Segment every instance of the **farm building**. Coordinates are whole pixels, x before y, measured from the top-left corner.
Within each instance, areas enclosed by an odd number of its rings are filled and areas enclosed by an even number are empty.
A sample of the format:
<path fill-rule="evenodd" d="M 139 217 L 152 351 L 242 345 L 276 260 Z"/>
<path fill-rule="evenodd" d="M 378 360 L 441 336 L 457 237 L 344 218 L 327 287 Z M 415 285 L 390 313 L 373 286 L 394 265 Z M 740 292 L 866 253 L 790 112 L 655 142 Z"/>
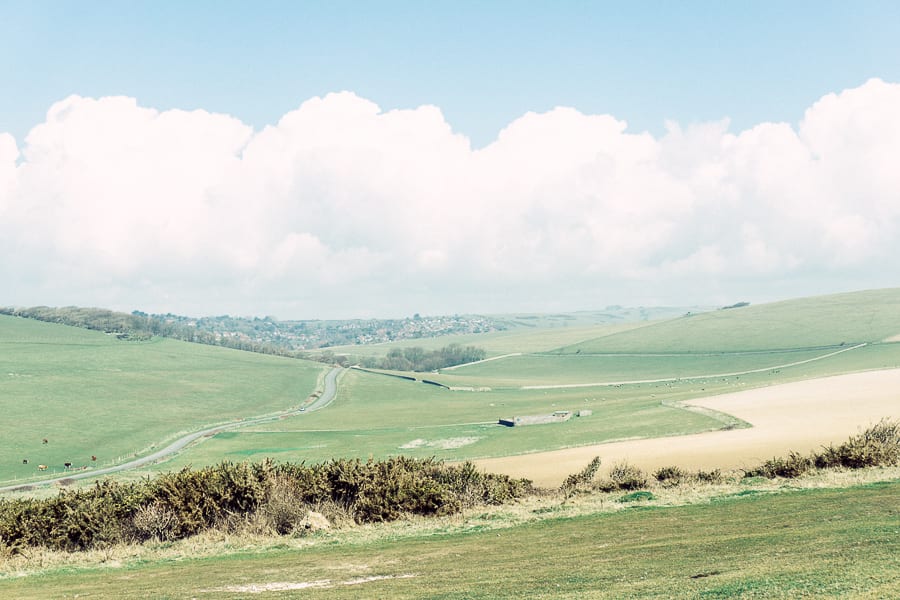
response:
<path fill-rule="evenodd" d="M 554 413 L 547 415 L 518 416 L 510 418 L 502 418 L 498 420 L 498 424 L 510 427 L 543 424 L 563 422 L 569 420 L 573 414 L 569 411 L 555 411 Z"/>

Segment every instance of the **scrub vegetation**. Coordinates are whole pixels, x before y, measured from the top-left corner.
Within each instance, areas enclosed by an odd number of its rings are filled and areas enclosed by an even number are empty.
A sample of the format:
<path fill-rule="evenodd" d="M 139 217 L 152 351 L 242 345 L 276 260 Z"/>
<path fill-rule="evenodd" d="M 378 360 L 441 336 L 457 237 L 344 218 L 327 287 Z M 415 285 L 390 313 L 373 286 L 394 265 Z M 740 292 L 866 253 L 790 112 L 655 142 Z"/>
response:
<path fill-rule="evenodd" d="M 526 481 L 481 474 L 470 465 L 451 467 L 432 461 L 395 460 L 384 462 L 335 461 L 319 466 L 224 463 L 213 469 L 180 472 L 133 485 L 104 481 L 85 491 L 63 491 L 56 499 L 0 501 L 0 593 L 25 598 L 85 593 L 100 597 L 145 595 L 179 598 L 205 593 L 232 598 L 265 591 L 343 598 L 364 595 L 399 597 L 461 596 L 493 598 L 540 594 L 556 597 L 854 597 L 893 597 L 900 589 L 896 503 L 898 492 L 898 423 L 885 421 L 840 445 L 838 450 L 864 447 L 887 462 L 866 466 L 830 465 L 791 479 L 791 486 L 747 473 L 690 473 L 671 465 L 650 476 L 627 464 L 617 464 L 601 475 L 599 456 L 557 490 L 533 490 Z"/>
<path fill-rule="evenodd" d="M 231 531 L 254 528 L 281 534 L 295 532 L 303 528 L 310 511 L 345 516 L 357 524 L 390 521 L 411 515 L 440 516 L 458 513 L 463 507 L 498 504 L 518 498 L 530 491 L 530 482 L 479 472 L 471 463 L 451 467 L 431 460 L 400 458 L 383 461 L 334 460 L 316 465 L 259 463 L 225 463 L 199 470 L 186 469 L 135 483 L 121 483 L 106 479 L 87 489 L 61 492 L 56 498 L 0 500 L 0 553 L 17 554 L 34 547 L 68 551 L 88 550 L 117 543 L 185 538 L 215 527 Z"/>

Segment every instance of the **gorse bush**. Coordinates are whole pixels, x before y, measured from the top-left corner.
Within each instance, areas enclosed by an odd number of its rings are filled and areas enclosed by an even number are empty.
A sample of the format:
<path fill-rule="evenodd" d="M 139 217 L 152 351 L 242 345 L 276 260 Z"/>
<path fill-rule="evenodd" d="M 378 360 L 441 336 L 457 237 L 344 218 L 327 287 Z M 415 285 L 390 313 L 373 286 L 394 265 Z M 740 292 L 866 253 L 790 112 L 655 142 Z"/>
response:
<path fill-rule="evenodd" d="M 794 478 L 799 477 L 811 471 L 815 466 L 814 460 L 810 457 L 805 456 L 796 452 L 792 452 L 786 457 L 773 457 L 761 465 L 746 472 L 746 476 L 760 476 L 770 478 L 780 477 L 787 478 Z"/>
<path fill-rule="evenodd" d="M 638 490 L 646 487 L 648 482 L 645 473 L 639 468 L 629 463 L 624 461 L 614 464 L 610 471 L 607 479 L 601 481 L 596 485 L 597 489 L 604 491 L 625 490 Z"/>
<path fill-rule="evenodd" d="M 900 422 L 883 419 L 882 421 L 836 447 L 832 446 L 825 448 L 823 452 L 814 455 L 813 459 L 817 467 L 822 468 L 839 466 L 853 469 L 874 466 L 888 466 L 900 464 Z"/>
<path fill-rule="evenodd" d="M 887 419 L 883 420 L 859 434 L 852 436 L 845 442 L 837 446 L 831 445 L 818 452 L 805 456 L 792 451 L 787 457 L 775 457 L 755 468 L 746 471 L 744 476 L 752 476 L 793 478 L 798 477 L 815 469 L 836 468 L 845 468 L 854 469 L 878 466 L 891 466 L 900 464 L 900 423 Z"/>
<path fill-rule="evenodd" d="M 58 496 L 48 499 L 0 500 L 0 535 L 5 553 L 38 546 L 69 551 L 96 548 L 123 541 L 166 540 L 184 538 L 214 527 L 230 527 L 252 518 L 277 534 L 296 530 L 313 510 L 326 506 L 358 523 L 389 521 L 408 515 L 451 515 L 465 506 L 502 503 L 523 496 L 531 491 L 530 481 L 479 472 L 471 463 L 451 467 L 437 461 L 396 457 L 384 461 L 334 460 L 323 464 L 224 463 L 199 470 L 187 469 L 134 483 L 119 483 L 106 479 L 85 490 L 62 490 Z"/>
<path fill-rule="evenodd" d="M 560 490 L 567 499 L 579 490 L 588 487 L 591 483 L 597 472 L 601 464 L 601 458 L 597 456 L 581 471 L 576 473 L 570 474 L 564 481 L 560 488 Z"/>
<path fill-rule="evenodd" d="M 666 487 L 676 486 L 688 480 L 689 476 L 687 472 L 676 466 L 668 466 L 658 469 L 653 475 L 656 480 Z"/>

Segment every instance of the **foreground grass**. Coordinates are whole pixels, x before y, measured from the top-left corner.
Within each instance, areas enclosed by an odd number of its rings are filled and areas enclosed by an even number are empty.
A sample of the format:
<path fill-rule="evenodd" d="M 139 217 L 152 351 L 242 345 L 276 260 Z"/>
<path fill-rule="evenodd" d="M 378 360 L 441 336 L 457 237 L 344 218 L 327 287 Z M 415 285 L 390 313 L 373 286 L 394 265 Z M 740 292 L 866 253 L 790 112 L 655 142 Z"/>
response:
<path fill-rule="evenodd" d="M 143 597 L 162 598 L 244 598 L 268 590 L 262 597 L 372 598 L 509 598 L 513 597 L 610 598 L 644 597 L 695 598 L 897 597 L 900 592 L 900 471 L 894 468 L 821 474 L 788 483 L 752 480 L 737 484 L 654 491 L 658 498 L 648 507 L 619 502 L 622 494 L 590 494 L 561 502 L 559 497 L 534 498 L 520 505 L 499 507 L 427 523 L 420 520 L 317 534 L 308 538 L 243 539 L 223 535 L 108 554 L 97 553 L 81 562 L 61 563 L 59 557 L 34 558 L 19 575 L 10 562 L 0 583 L 0 597 L 57 598 L 85 595 L 95 598 Z"/>

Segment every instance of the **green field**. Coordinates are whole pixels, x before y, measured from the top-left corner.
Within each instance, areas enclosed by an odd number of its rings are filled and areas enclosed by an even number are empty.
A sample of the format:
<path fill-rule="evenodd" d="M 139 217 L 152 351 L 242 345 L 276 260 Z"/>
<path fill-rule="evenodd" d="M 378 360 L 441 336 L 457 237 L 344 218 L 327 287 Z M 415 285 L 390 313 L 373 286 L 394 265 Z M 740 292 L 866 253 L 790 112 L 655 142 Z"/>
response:
<path fill-rule="evenodd" d="M 77 467 L 115 464 L 182 434 L 210 425 L 297 407 L 316 387 L 317 379 L 325 367 L 319 364 L 163 339 L 141 342 L 121 341 L 104 333 L 0 315 L 0 410 L 3 414 L 4 431 L 0 439 L 0 482 L 22 481 L 38 476 L 37 464 L 50 466 L 43 475 L 61 474 L 67 461 Z"/>
<path fill-rule="evenodd" d="M 648 437 L 686 433 L 721 428 L 723 423 L 708 416 L 668 406 L 648 394 L 636 398 L 630 390 L 610 389 L 601 393 L 578 390 L 531 391 L 503 390 L 489 393 L 453 392 L 433 386 L 351 370 L 342 378 L 336 402 L 325 410 L 290 417 L 274 423 L 223 433 L 190 449 L 163 466 L 173 468 L 188 464 L 196 466 L 221 460 L 260 459 L 269 456 L 282 460 L 316 461 L 334 457 L 381 457 L 399 454 L 456 459 L 509 455 L 639 436 Z M 565 423 L 525 428 L 508 428 L 497 425 L 498 418 L 520 414 L 538 414 L 591 407 L 594 413 L 591 417 L 575 418 Z"/>
<path fill-rule="evenodd" d="M 568 346 L 558 352 L 566 354 L 582 353 L 663 352 L 714 352 L 805 348 L 880 341 L 900 333 L 900 290 L 895 288 L 815 297 L 708 312 L 657 323 L 653 325 Z"/>
<path fill-rule="evenodd" d="M 333 457 L 382 457 L 399 454 L 457 460 L 509 455 L 631 438 L 686 434 L 720 428 L 732 422 L 724 415 L 705 415 L 679 408 L 676 403 L 693 398 L 833 374 L 900 366 L 900 343 L 869 346 L 794 367 L 739 376 L 615 386 L 524 390 L 504 388 L 483 392 L 451 391 L 431 385 L 363 372 L 348 371 L 340 382 L 337 400 L 327 410 L 293 416 L 269 424 L 223 433 L 186 451 L 162 467 L 211 464 L 223 458 L 235 460 L 271 457 L 281 460 L 321 460 Z M 509 429 L 496 424 L 499 417 L 592 409 L 593 415 L 561 423 Z"/>
<path fill-rule="evenodd" d="M 563 328 L 560 319 L 534 320 L 534 326 L 466 338 L 465 342 L 483 346 L 501 358 L 431 374 L 405 374 L 475 391 L 457 391 L 377 374 L 348 370 L 340 380 L 337 399 L 326 409 L 287 417 L 279 421 L 221 433 L 144 472 L 248 458 L 319 461 L 334 457 L 434 456 L 454 460 L 511 455 L 632 438 L 669 436 L 743 425 L 726 416 L 683 410 L 677 403 L 697 397 L 834 374 L 900 366 L 900 343 L 882 343 L 900 331 L 900 290 L 878 290 L 718 311 L 661 322 L 593 326 L 577 319 Z M 124 342 L 103 334 L 9 317 L 0 318 L 0 402 L 16 428 L 0 442 L 5 461 L 0 468 L 0 481 L 22 481 L 35 476 L 37 463 L 51 465 L 48 474 L 62 473 L 62 462 L 96 466 L 118 462 L 203 426 L 296 407 L 315 387 L 323 365 L 167 340 Z M 584 409 L 593 411 L 592 416 L 522 429 L 497 426 L 498 419 Z M 428 342 L 437 348 L 459 338 L 437 338 Z"/>
<path fill-rule="evenodd" d="M 816 489 L 770 495 L 749 489 L 698 504 L 668 508 L 637 508 L 573 517 L 552 517 L 504 528 L 502 511 L 470 516 L 465 522 L 448 521 L 402 534 L 400 527 L 362 531 L 357 535 L 323 534 L 309 546 L 301 540 L 198 559 L 190 557 L 190 544 L 164 558 L 129 561 L 127 566 L 62 566 L 34 576 L 0 578 L 0 596 L 20 599 L 77 597 L 228 598 L 268 597 L 313 598 L 779 598 L 895 598 L 900 596 L 900 518 L 896 507 L 900 484 L 894 481 L 844 489 Z M 552 514 L 553 504 L 534 511 Z"/>
<path fill-rule="evenodd" d="M 815 299 L 792 301 L 794 309 L 803 309 L 802 328 L 816 322 L 821 332 L 798 339 L 795 327 L 773 328 L 766 342 L 772 347 L 758 350 L 755 339 L 738 339 L 747 331 L 768 327 L 783 317 L 786 303 L 719 311 L 706 318 L 719 328 L 726 321 L 740 334 L 736 337 L 702 328 L 676 331 L 684 347 L 698 348 L 718 339 L 719 348 L 690 352 L 671 352 L 672 339 L 660 342 L 651 352 L 576 353 L 580 348 L 567 347 L 557 353 L 547 352 L 552 343 L 561 341 L 559 328 L 536 329 L 523 338 L 534 351 L 430 374 L 400 373 L 404 376 L 488 391 L 456 391 L 382 375 L 349 370 L 341 381 L 337 399 L 327 410 L 289 417 L 276 423 L 223 433 L 183 453 L 163 468 L 214 463 L 223 457 L 235 460 L 265 458 L 314 461 L 335 457 L 384 457 L 397 454 L 458 460 L 510 455 L 632 438 L 668 436 L 706 431 L 737 423 L 722 415 L 699 414 L 679 408 L 678 402 L 704 396 L 854 371 L 900 367 L 900 343 L 875 343 L 856 348 L 841 338 L 854 330 L 853 342 L 883 339 L 900 326 L 900 316 L 893 313 L 900 300 L 900 289 L 821 298 L 821 313 Z M 496 425 L 498 418 L 590 409 L 593 415 L 560 423 L 512 429 Z M 655 330 L 682 327 L 687 318 L 622 330 L 594 340 L 595 345 L 625 336 L 641 337 Z M 486 343 L 508 343 L 516 335 L 505 332 L 484 335 Z M 523 386 L 568 386 L 594 383 L 617 384 L 588 387 L 556 387 L 523 390 Z"/>

